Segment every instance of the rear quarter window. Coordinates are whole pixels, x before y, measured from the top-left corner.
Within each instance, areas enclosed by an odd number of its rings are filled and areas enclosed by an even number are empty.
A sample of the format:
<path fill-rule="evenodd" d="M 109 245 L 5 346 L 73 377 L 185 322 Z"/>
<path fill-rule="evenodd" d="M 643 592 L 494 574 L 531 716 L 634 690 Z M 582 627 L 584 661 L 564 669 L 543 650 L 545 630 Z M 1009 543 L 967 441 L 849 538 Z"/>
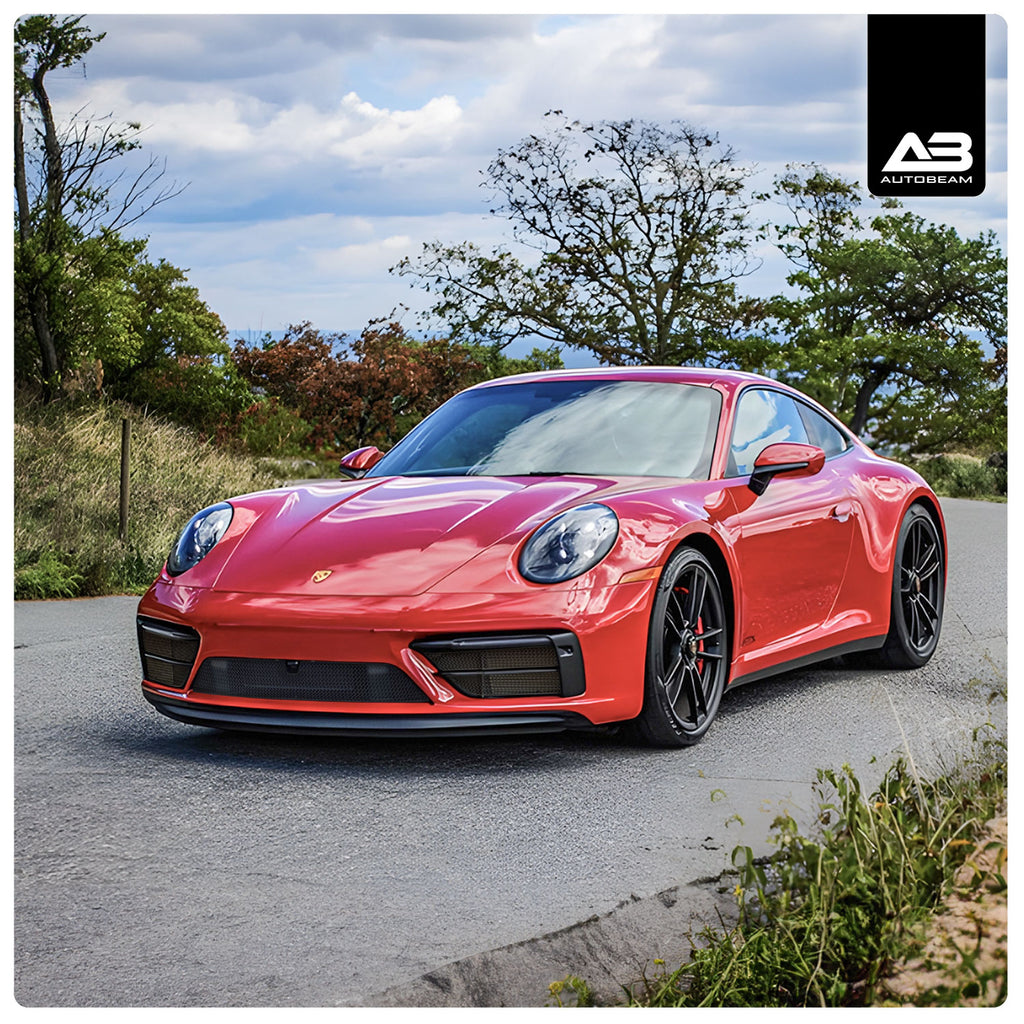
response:
<path fill-rule="evenodd" d="M 798 403 L 801 417 L 804 423 L 810 443 L 822 449 L 827 457 L 839 454 L 847 449 L 849 443 L 844 434 L 820 414 L 803 403 Z"/>

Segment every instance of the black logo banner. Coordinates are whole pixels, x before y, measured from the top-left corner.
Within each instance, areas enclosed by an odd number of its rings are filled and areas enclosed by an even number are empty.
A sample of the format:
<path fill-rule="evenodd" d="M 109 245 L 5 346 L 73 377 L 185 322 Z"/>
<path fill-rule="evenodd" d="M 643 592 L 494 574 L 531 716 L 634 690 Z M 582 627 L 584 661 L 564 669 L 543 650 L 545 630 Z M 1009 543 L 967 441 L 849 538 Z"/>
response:
<path fill-rule="evenodd" d="M 868 15 L 868 74 L 867 78 L 868 188 L 876 196 L 978 196 L 985 190 L 985 15 L 912 15 Z"/>

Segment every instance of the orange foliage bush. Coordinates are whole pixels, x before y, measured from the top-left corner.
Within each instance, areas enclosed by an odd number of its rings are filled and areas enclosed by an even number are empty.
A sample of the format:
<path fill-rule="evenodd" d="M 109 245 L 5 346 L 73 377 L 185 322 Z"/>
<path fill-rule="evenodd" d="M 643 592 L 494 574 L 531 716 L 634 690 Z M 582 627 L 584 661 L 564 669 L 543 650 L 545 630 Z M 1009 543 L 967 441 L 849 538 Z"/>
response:
<path fill-rule="evenodd" d="M 354 341 L 341 334 L 322 334 L 307 321 L 290 327 L 281 341 L 266 340 L 260 348 L 250 348 L 238 340 L 231 356 L 240 374 L 259 392 L 293 409 L 311 428 L 308 441 L 318 448 L 345 450 L 372 444 L 388 449 L 427 413 L 458 391 L 480 379 L 482 367 L 466 349 L 443 338 L 420 342 L 409 338 L 399 323 L 371 323 Z"/>

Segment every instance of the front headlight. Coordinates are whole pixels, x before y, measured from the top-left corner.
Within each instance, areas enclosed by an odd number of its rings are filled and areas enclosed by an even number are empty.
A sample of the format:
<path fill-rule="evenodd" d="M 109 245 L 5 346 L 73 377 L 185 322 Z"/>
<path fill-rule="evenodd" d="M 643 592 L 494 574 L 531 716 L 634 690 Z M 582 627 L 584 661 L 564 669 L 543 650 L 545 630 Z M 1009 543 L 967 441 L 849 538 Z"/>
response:
<path fill-rule="evenodd" d="M 194 515 L 182 532 L 167 561 L 167 572 L 172 576 L 178 576 L 199 563 L 223 536 L 231 522 L 233 514 L 233 507 L 224 501 L 206 508 Z"/>
<path fill-rule="evenodd" d="M 592 568 L 608 554 L 617 537 L 618 521 L 614 512 L 603 504 L 591 503 L 574 508 L 555 516 L 534 533 L 524 547 L 519 560 L 519 570 L 523 577 L 534 583 L 558 583 L 578 576 Z"/>

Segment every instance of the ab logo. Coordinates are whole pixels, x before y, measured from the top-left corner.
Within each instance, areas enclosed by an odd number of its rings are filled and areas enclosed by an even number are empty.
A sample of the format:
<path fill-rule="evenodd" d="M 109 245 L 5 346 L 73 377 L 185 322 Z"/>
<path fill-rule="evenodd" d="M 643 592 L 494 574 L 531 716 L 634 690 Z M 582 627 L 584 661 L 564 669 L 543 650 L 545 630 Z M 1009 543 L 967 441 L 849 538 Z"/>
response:
<path fill-rule="evenodd" d="M 970 151 L 972 143 L 970 135 L 960 132 L 936 132 L 931 135 L 926 146 L 915 132 L 908 132 L 903 137 L 884 166 L 883 173 L 896 172 L 915 172 L 927 170 L 949 172 L 969 170 L 973 164 L 973 157 Z M 914 159 L 906 159 L 911 153 Z"/>

